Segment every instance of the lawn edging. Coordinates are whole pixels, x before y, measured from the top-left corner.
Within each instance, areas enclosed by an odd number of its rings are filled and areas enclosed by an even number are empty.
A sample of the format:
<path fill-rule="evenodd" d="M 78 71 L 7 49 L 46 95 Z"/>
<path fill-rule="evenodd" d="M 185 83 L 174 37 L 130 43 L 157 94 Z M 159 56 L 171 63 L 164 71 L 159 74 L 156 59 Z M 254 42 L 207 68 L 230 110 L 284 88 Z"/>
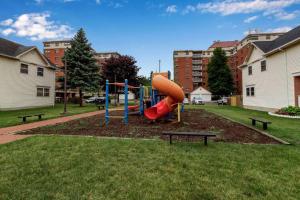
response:
<path fill-rule="evenodd" d="M 268 112 L 269 115 L 272 116 L 285 118 L 294 119 L 300 119 L 300 116 L 295 116 L 285 115 L 277 114 L 272 112 Z"/>
<path fill-rule="evenodd" d="M 235 123 L 237 123 L 241 125 L 251 129 L 260 133 L 261 134 L 271 138 L 277 141 L 282 144 L 286 145 L 290 145 L 290 143 L 283 140 L 264 131 L 258 129 L 249 125 L 237 121 L 227 117 L 214 112 L 212 112 L 207 110 L 205 111 L 210 112 L 218 116 L 226 119 Z"/>

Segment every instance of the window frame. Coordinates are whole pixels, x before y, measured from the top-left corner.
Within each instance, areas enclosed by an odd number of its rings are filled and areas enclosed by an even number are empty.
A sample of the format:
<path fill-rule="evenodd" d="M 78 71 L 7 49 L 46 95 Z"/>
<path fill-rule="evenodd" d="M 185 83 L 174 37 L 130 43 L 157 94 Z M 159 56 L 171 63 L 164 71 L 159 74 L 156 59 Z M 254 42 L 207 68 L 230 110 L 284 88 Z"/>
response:
<path fill-rule="evenodd" d="M 253 86 L 246 86 L 246 96 L 249 97 L 255 97 L 255 86 L 251 85 Z"/>
<path fill-rule="evenodd" d="M 51 89 L 50 87 L 42 86 L 37 86 L 36 89 L 37 87 L 36 93 L 37 97 L 50 97 L 50 89 Z"/>
<path fill-rule="evenodd" d="M 252 66 L 248 66 L 248 76 L 254 75 L 253 74 L 253 67 Z"/>
<path fill-rule="evenodd" d="M 24 63 L 21 63 L 20 68 L 20 73 L 23 74 L 28 74 L 29 72 L 29 65 Z M 26 67 L 26 69 L 23 68 Z"/>
<path fill-rule="evenodd" d="M 266 60 L 262 60 L 264 61 L 261 61 L 261 66 L 260 64 L 261 68 L 261 72 L 267 71 L 267 65 Z"/>
<path fill-rule="evenodd" d="M 37 76 L 42 77 L 44 76 L 44 68 L 42 67 L 37 67 Z M 42 71 L 39 71 L 40 70 Z"/>

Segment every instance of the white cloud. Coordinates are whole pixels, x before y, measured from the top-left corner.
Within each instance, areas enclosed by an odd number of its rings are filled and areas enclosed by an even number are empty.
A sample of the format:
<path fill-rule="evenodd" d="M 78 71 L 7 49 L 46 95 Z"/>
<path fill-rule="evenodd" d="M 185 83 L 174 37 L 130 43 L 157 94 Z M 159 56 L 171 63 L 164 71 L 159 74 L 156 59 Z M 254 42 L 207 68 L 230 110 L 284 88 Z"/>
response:
<path fill-rule="evenodd" d="M 13 19 L 8 19 L 0 22 L 0 26 L 9 26 L 13 23 Z"/>
<path fill-rule="evenodd" d="M 216 1 L 205 3 L 199 3 L 195 5 L 187 5 L 185 9 L 183 10 L 183 14 L 189 14 L 187 13 L 198 11 L 204 13 L 212 13 L 219 14 L 224 16 L 236 14 L 245 14 L 263 12 L 267 12 L 272 13 L 275 18 L 286 20 L 295 18 L 297 13 L 291 14 L 285 13 L 284 9 L 291 6 L 296 4 L 300 4 L 300 0 L 226 0 L 222 1 Z"/>
<path fill-rule="evenodd" d="M 177 6 L 175 5 L 171 5 L 167 7 L 166 10 L 167 13 L 176 13 L 177 11 Z"/>
<path fill-rule="evenodd" d="M 96 0 L 96 2 L 95 0 L 96 4 L 101 4 L 101 0 Z"/>
<path fill-rule="evenodd" d="M 293 29 L 291 28 L 293 27 L 287 26 L 282 26 L 284 27 L 280 27 L 272 29 L 267 29 L 266 32 L 278 33 L 279 31 L 279 33 L 282 32 L 287 32 Z"/>
<path fill-rule="evenodd" d="M 58 38 L 67 38 L 72 37 L 71 31 L 71 27 L 67 26 L 69 25 L 64 25 L 58 24 L 54 21 L 49 21 L 50 15 L 51 14 L 47 13 L 29 13 L 27 14 L 23 14 L 18 17 L 17 17 L 15 21 L 9 21 L 11 22 L 1 33 L 4 35 L 9 35 L 14 34 L 19 37 L 24 37 L 28 38 L 32 40 L 57 39 Z"/>
<path fill-rule="evenodd" d="M 254 16 L 250 17 L 244 20 L 244 23 L 250 23 L 254 21 L 260 17 L 257 16 Z"/>
<path fill-rule="evenodd" d="M 3 29 L 2 34 L 6 36 L 11 34 L 15 33 L 15 30 L 11 28 L 8 28 L 4 30 Z"/>
<path fill-rule="evenodd" d="M 284 11 L 280 11 L 276 13 L 275 14 L 275 15 L 278 19 L 283 20 L 291 20 L 297 17 L 299 13 L 299 11 L 295 11 L 290 13 L 288 13 Z"/>
<path fill-rule="evenodd" d="M 262 31 L 258 29 L 251 29 L 247 31 L 244 32 L 244 35 L 259 33 L 282 33 L 287 32 L 293 29 L 291 28 L 293 27 L 288 26 L 284 26 L 282 27 L 272 28 Z"/>

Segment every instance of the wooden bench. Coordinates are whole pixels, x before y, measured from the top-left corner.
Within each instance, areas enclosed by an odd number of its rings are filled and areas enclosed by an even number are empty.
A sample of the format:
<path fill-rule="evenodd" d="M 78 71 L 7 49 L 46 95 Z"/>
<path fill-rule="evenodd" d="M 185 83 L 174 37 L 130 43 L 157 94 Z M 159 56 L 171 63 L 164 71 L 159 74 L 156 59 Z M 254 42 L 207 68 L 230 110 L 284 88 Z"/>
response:
<path fill-rule="evenodd" d="M 97 105 L 95 106 L 97 106 L 100 111 L 102 109 L 100 108 L 105 109 L 105 105 L 99 105 L 101 104 Z"/>
<path fill-rule="evenodd" d="M 42 113 L 39 114 L 28 115 L 24 115 L 20 116 L 17 118 L 21 118 L 23 123 L 25 123 L 27 120 L 27 118 L 35 116 L 37 116 L 39 120 L 41 120 L 43 115 L 46 115 Z"/>
<path fill-rule="evenodd" d="M 19 116 L 18 118 L 22 118 L 22 122 L 24 123 L 28 120 L 26 119 L 33 116 L 31 115 L 21 115 L 23 116 Z"/>
<path fill-rule="evenodd" d="M 268 126 L 268 124 L 271 124 L 272 122 L 262 119 L 252 118 L 248 118 L 252 120 L 252 126 L 256 126 L 256 122 L 259 122 L 263 124 L 263 130 L 267 130 Z"/>
<path fill-rule="evenodd" d="M 42 113 L 39 114 L 35 114 L 32 116 L 37 116 L 40 121 L 42 118 L 42 116 L 46 115 Z"/>
<path fill-rule="evenodd" d="M 170 140 L 170 144 L 172 144 L 172 137 L 175 136 L 186 136 L 203 137 L 204 139 L 204 143 L 206 147 L 207 145 L 208 137 L 216 137 L 216 134 L 215 134 L 208 132 L 171 132 L 167 131 L 169 132 L 163 132 L 163 135 L 168 135 Z"/>

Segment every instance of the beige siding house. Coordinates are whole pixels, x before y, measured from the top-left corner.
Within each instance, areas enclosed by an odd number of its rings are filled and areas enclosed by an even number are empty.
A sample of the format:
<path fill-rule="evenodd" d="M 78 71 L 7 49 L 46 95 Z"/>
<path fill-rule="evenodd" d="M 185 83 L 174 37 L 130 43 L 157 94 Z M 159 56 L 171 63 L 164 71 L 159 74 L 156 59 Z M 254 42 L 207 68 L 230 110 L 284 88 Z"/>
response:
<path fill-rule="evenodd" d="M 39 51 L 36 47 L 27 47 L 4 39 L 0 38 L 0 110 L 11 110 L 47 106 L 53 106 L 55 101 L 55 68 Z"/>
<path fill-rule="evenodd" d="M 246 108 L 269 111 L 276 110 L 290 105 L 293 106 L 300 106 L 300 26 L 283 35 L 273 41 L 261 42 L 253 42 L 251 51 L 242 67 L 243 83 L 243 104 Z"/>

